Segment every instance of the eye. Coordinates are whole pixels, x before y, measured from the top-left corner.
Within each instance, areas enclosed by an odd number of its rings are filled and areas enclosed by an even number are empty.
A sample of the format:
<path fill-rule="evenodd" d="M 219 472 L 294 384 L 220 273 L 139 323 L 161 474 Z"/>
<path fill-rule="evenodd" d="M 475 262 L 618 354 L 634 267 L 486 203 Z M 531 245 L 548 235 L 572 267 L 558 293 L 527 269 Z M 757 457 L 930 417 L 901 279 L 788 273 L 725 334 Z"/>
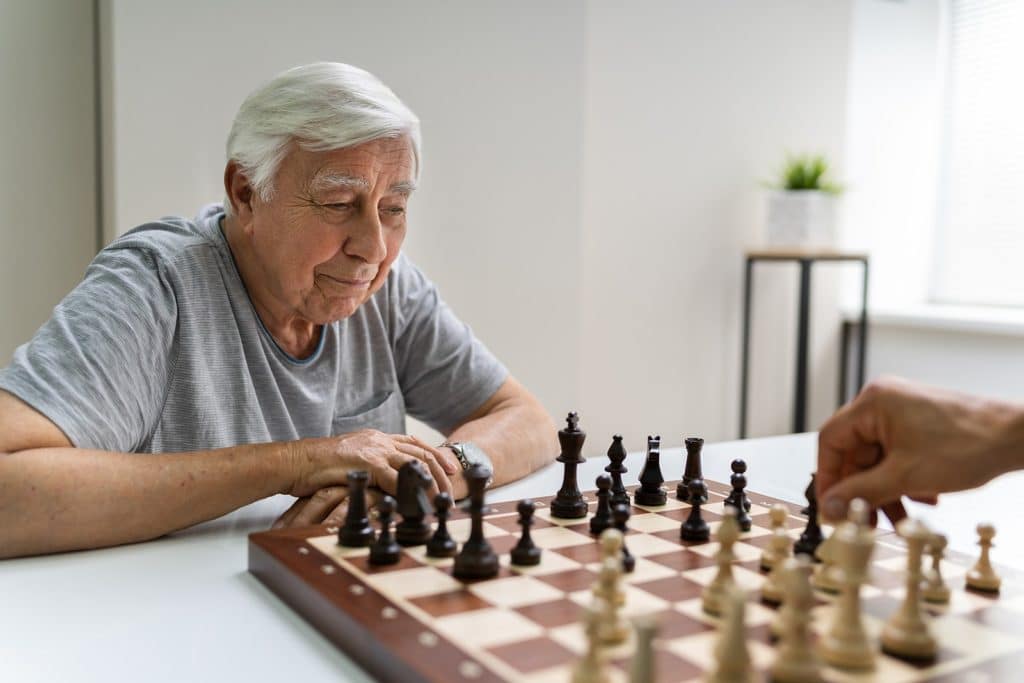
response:
<path fill-rule="evenodd" d="M 326 205 L 327 207 L 336 210 L 347 210 L 351 208 L 352 204 L 350 203 L 331 203 Z"/>
<path fill-rule="evenodd" d="M 395 206 L 391 207 L 385 207 L 381 210 L 385 213 L 392 216 L 399 216 L 405 214 L 406 210 L 405 207 L 399 206 Z"/>

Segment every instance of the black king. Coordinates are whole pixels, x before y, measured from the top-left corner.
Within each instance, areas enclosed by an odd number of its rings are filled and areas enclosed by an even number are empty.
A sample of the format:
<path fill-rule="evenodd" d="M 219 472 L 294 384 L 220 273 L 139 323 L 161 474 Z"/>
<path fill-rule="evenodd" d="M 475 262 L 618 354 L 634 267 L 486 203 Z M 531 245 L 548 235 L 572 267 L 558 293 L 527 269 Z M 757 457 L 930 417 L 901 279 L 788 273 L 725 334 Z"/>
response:
<path fill-rule="evenodd" d="M 556 460 L 564 464 L 563 484 L 551 504 L 551 516 L 566 519 L 586 518 L 588 507 L 578 487 L 577 478 L 577 467 L 586 461 L 581 454 L 586 435 L 578 426 L 579 418 L 577 412 L 570 412 L 566 419 L 568 426 L 557 433 L 562 451 Z"/>

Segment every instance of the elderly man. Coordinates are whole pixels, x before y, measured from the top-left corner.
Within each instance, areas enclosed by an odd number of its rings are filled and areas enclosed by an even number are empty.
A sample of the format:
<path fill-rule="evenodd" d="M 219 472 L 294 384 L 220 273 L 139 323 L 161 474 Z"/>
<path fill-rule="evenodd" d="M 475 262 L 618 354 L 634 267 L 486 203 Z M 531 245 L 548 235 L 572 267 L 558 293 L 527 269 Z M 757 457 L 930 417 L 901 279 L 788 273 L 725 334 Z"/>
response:
<path fill-rule="evenodd" d="M 344 511 L 346 473 L 367 470 L 372 485 L 393 493 L 399 466 L 414 459 L 426 464 L 438 489 L 461 495 L 461 468 L 490 457 L 498 483 L 521 477 L 556 456 L 555 426 L 540 405 L 445 306 L 431 282 L 399 251 L 407 230 L 407 207 L 420 167 L 419 120 L 390 90 L 370 74 L 345 64 L 319 63 L 289 70 L 249 96 L 239 110 L 228 139 L 224 205 L 205 208 L 195 220 L 165 219 L 133 229 L 100 252 L 78 285 L 0 375 L 0 555 L 11 556 L 99 547 L 150 539 L 224 514 L 278 492 L 298 497 L 277 525 L 337 522 Z M 448 441 L 437 448 L 403 433 L 407 412 L 446 434 Z"/>

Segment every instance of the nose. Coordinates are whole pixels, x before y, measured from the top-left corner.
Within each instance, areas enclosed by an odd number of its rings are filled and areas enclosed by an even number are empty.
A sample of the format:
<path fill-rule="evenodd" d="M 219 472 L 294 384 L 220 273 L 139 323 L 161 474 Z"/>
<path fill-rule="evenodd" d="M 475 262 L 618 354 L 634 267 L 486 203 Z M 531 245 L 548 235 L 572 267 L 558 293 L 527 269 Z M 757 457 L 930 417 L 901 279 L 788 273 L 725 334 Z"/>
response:
<path fill-rule="evenodd" d="M 346 255 L 357 258 L 371 264 L 378 264 L 384 261 L 387 253 L 387 249 L 383 231 L 383 226 L 376 211 L 369 213 L 361 213 L 359 219 L 349 223 L 351 229 L 343 245 L 343 250 Z"/>

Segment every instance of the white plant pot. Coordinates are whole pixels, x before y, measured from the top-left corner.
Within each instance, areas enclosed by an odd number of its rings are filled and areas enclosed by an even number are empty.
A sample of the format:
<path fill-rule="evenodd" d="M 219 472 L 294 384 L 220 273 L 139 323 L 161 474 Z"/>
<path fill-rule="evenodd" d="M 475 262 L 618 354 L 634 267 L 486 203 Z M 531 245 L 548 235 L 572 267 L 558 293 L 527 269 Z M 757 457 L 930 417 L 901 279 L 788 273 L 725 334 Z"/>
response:
<path fill-rule="evenodd" d="M 773 190 L 768 193 L 764 238 L 765 246 L 780 248 L 834 248 L 838 247 L 837 222 L 837 199 L 835 195 L 815 190 Z"/>

